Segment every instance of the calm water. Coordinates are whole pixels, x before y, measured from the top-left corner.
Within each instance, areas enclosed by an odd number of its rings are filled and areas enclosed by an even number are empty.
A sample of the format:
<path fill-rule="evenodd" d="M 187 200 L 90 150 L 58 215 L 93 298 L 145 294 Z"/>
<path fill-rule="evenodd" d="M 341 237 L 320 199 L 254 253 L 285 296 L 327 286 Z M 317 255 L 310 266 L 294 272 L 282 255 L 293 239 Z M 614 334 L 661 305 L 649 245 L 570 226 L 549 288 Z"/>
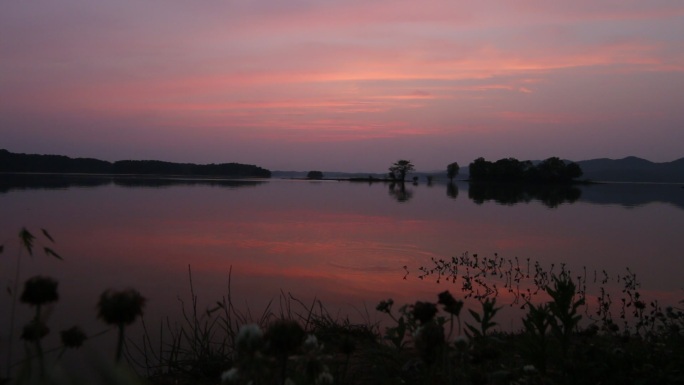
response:
<path fill-rule="evenodd" d="M 23 225 L 37 234 L 45 227 L 57 241 L 53 248 L 65 258 L 63 262 L 37 252 L 33 257 L 22 255 L 20 282 L 35 274 L 51 275 L 59 280 L 60 301 L 51 313 L 50 326 L 56 331 L 78 324 L 91 334 L 106 328 L 95 317 L 95 304 L 103 289 L 135 287 L 149 299 L 145 317 L 151 324 L 179 312 L 180 301 L 190 302 L 188 270 L 191 265 L 195 293 L 204 308 L 227 294 L 230 268 L 233 300 L 259 315 L 270 300 L 277 310 L 280 294 L 289 292 L 306 303 L 319 298 L 331 313 L 361 319 L 366 307 L 371 322 L 382 317 L 373 310 L 379 301 L 391 297 L 397 302 L 436 299 L 436 293 L 448 289 L 457 294 L 459 287 L 417 279 L 418 266 L 430 266 L 430 259 L 458 256 L 466 252 L 482 255 L 536 260 L 545 265 L 566 263 L 573 269 L 604 269 L 617 274 L 629 267 L 642 283 L 642 294 L 673 303 L 683 299 L 684 245 L 684 188 L 679 185 L 593 185 L 562 191 L 514 190 L 464 184 L 407 185 L 405 192 L 385 184 L 273 180 L 247 183 L 122 180 L 43 179 L 39 182 L 6 178 L 0 186 L 0 242 L 6 246 L 0 260 L 2 286 L 13 285 L 18 251 L 17 233 Z M 3 351 L 7 338 L 7 322 L 10 296 L 0 296 Z M 22 307 L 18 317 L 20 326 L 30 313 Z M 404 281 L 404 265 L 410 273 Z"/>

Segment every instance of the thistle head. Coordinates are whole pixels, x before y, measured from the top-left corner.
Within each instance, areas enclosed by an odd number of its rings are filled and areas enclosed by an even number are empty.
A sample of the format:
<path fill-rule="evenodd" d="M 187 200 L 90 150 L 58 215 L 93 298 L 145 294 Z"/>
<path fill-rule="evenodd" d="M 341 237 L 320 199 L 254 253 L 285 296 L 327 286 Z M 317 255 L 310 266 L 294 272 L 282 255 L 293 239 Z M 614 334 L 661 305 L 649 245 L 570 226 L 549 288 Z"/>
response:
<path fill-rule="evenodd" d="M 48 334 L 50 330 L 44 322 L 40 320 L 33 320 L 25 325 L 22 331 L 21 338 L 26 341 L 31 342 L 39 341 Z"/>
<path fill-rule="evenodd" d="M 434 318 L 437 313 L 437 308 L 435 304 L 428 302 L 424 302 L 418 301 L 413 305 L 413 309 L 412 313 L 415 319 L 419 321 L 423 324 L 430 322 Z"/>
<path fill-rule="evenodd" d="M 71 328 L 64 330 L 60 332 L 61 340 L 64 347 L 69 348 L 79 348 L 87 338 L 85 333 L 79 326 L 75 326 Z"/>
<path fill-rule="evenodd" d="M 58 282 L 50 277 L 36 276 L 29 279 L 25 282 L 24 290 L 20 298 L 21 302 L 36 306 L 58 301 L 59 297 L 57 291 Z"/>
<path fill-rule="evenodd" d="M 305 333 L 301 326 L 296 321 L 288 320 L 278 320 L 271 325 L 267 331 L 266 336 L 269 346 L 276 354 L 283 355 L 288 355 L 294 353 L 302 344 L 305 337 Z"/>
<path fill-rule="evenodd" d="M 134 322 L 137 317 L 142 315 L 146 299 L 137 291 L 133 289 L 128 289 L 121 291 L 117 291 L 107 290 L 101 294 L 98 304 L 98 317 L 102 319 L 105 323 L 115 325 L 128 325 Z"/>

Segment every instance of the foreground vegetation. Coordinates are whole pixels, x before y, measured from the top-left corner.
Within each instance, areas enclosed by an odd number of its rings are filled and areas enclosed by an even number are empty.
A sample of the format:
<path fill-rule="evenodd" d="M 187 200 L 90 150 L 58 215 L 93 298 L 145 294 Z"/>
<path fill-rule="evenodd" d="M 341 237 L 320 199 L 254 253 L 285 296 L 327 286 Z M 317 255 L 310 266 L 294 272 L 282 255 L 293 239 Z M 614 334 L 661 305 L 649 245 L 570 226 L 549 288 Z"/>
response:
<path fill-rule="evenodd" d="M 432 300 L 400 305 L 389 299 L 380 302 L 375 310 L 386 316 L 382 324 L 356 323 L 331 316 L 320 301 L 304 302 L 285 292 L 256 317 L 235 308 L 230 290 L 209 308 L 201 309 L 188 272 L 192 303 L 182 305 L 183 323 L 166 321 L 151 329 L 141 317 L 146 299 L 135 290 L 103 291 L 97 306 L 98 317 L 118 335 L 111 362 L 99 363 L 97 368 L 102 383 L 117 384 L 147 383 L 161 384 L 471 384 L 684 384 L 684 312 L 681 306 L 664 307 L 641 297 L 635 275 L 629 271 L 613 280 L 606 272 L 572 272 L 563 265 L 545 269 L 538 263 L 466 254 L 446 260 L 433 260 L 431 265 L 419 268 L 419 278 L 452 283 L 453 290 L 442 291 Z M 61 347 L 47 350 L 42 343 L 50 331 L 45 308 L 59 301 L 58 282 L 49 277 L 32 277 L 25 281 L 21 294 L 16 281 L 9 293 L 22 304 L 34 308 L 34 317 L 25 321 L 21 334 L 27 353 L 8 365 L 4 382 L 15 384 L 40 383 L 85 383 L 60 371 L 60 361 L 66 350 L 79 348 L 94 338 L 77 326 L 61 331 Z M 44 230 L 41 239 L 47 246 L 39 246 L 37 238 L 25 228 L 20 232 L 21 249 L 31 254 L 40 247 L 48 257 L 62 258 L 50 247 L 53 238 Z M 504 331 L 498 326 L 500 311 L 506 305 L 521 308 L 521 330 Z M 140 322 L 145 332 L 141 337 L 126 335 L 129 325 Z M 600 286 L 598 296 L 590 296 L 586 288 L 593 282 Z M 620 298 L 607 286 L 618 281 Z M 505 293 L 513 302 L 501 303 Z"/>

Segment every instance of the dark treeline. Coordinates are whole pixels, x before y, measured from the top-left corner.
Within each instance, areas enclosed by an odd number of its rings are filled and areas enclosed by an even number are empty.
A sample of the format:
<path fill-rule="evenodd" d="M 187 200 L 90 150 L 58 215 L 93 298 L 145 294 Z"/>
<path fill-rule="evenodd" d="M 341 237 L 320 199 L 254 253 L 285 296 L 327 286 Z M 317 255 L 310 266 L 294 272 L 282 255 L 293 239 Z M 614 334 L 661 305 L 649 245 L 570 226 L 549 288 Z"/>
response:
<path fill-rule="evenodd" d="M 481 157 L 469 164 L 470 179 L 476 181 L 519 182 L 544 183 L 568 183 L 577 178 L 581 177 L 583 173 L 580 167 L 575 163 L 568 163 L 556 157 L 549 158 L 535 165 L 532 161 L 520 161 L 514 158 L 507 158 L 501 159 L 495 162 L 488 161 Z"/>
<path fill-rule="evenodd" d="M 111 162 L 89 158 L 70 158 L 66 156 L 54 155 L 16 154 L 0 148 L 0 172 L 68 173 L 111 174 L 175 175 L 192 176 L 250 177 L 257 177 L 268 178 L 272 175 L 270 171 L 257 166 L 234 163 L 199 165 L 187 163 L 178 163 L 150 160 L 135 161 L 129 160 Z"/>

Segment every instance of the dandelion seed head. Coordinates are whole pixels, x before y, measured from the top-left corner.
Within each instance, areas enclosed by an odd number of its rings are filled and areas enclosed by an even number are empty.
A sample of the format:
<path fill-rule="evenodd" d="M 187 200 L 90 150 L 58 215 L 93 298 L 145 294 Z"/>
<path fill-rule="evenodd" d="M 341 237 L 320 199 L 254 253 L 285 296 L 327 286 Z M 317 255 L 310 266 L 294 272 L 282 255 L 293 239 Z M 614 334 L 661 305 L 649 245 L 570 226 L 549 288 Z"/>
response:
<path fill-rule="evenodd" d="M 318 341 L 316 336 L 312 334 L 308 334 L 304 342 L 304 346 L 309 349 L 315 349 L 319 347 Z"/>
<path fill-rule="evenodd" d="M 226 371 L 221 374 L 221 379 L 222 383 L 229 383 L 237 381 L 238 377 L 239 377 L 238 370 L 238 369 L 234 367 Z"/>
<path fill-rule="evenodd" d="M 236 344 L 238 352 L 243 353 L 249 353 L 254 352 L 260 349 L 263 343 L 263 331 L 258 325 L 253 323 L 254 324 L 247 324 L 241 326 L 236 339 Z"/>
<path fill-rule="evenodd" d="M 315 382 L 316 385 L 329 385 L 333 384 L 334 380 L 332 374 L 327 371 L 323 371 L 325 372 L 320 373 Z"/>

